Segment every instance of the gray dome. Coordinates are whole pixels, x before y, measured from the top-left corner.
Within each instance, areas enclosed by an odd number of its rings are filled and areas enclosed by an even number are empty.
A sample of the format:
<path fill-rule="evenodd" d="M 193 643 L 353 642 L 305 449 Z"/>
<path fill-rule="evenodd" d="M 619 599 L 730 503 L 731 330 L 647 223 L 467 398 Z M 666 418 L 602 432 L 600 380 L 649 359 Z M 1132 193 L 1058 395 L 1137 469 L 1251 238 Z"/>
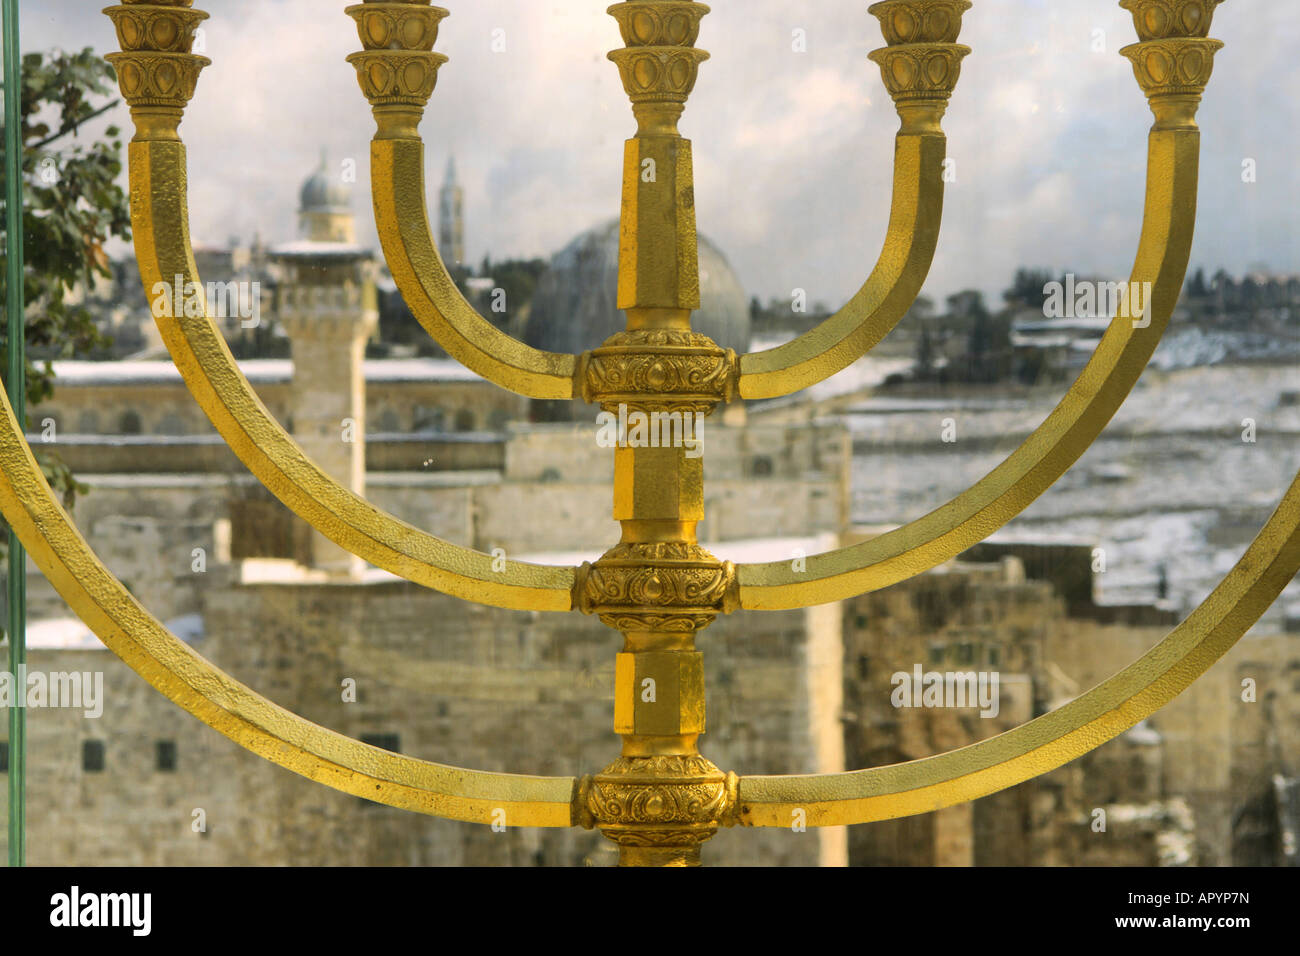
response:
<path fill-rule="evenodd" d="M 300 212 L 339 213 L 347 213 L 351 211 L 351 189 L 338 177 L 328 175 L 326 158 L 322 156 L 320 165 L 310 178 L 305 181 L 300 191 Z"/>
<path fill-rule="evenodd" d="M 540 280 L 523 337 L 527 344 L 546 351 L 578 354 L 599 347 L 604 341 L 626 328 L 626 316 L 616 308 L 618 271 L 619 225 L 617 219 L 581 234 L 555 256 Z M 692 328 L 712 338 L 718 345 L 744 353 L 750 345 L 751 321 L 746 295 L 723 253 L 702 235 L 698 242 L 701 294 L 701 309 L 692 314 Z"/>

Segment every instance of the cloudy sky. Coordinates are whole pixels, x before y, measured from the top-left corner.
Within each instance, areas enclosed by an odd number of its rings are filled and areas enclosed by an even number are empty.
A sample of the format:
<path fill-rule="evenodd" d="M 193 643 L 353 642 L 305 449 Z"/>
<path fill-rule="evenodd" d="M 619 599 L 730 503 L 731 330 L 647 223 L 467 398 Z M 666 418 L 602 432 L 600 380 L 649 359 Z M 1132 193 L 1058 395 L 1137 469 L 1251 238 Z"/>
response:
<path fill-rule="evenodd" d="M 876 260 L 886 227 L 896 115 L 867 52 L 884 44 L 864 0 L 814 0 L 796 5 L 776 0 L 715 0 L 698 45 L 711 52 L 681 126 L 694 143 L 698 225 L 725 250 L 748 290 L 765 297 L 807 288 L 810 298 L 837 306 L 857 289 Z M 996 295 L 1019 264 L 1127 276 L 1139 234 L 1149 111 L 1119 48 L 1135 39 L 1131 18 L 1111 0 L 975 0 L 960 38 L 973 49 L 945 121 L 958 181 L 950 186 L 940 250 L 925 294 L 938 297 L 970 286 Z M 551 255 L 577 232 L 618 213 L 622 141 L 636 128 L 615 70 L 604 53 L 622 44 L 605 0 L 443 0 L 450 10 L 436 49 L 450 56 L 423 124 L 433 188 L 454 150 L 466 197 L 470 258 Z M 354 157 L 361 177 L 354 200 L 361 236 L 375 245 L 366 183 L 372 119 L 345 56 L 361 47 L 343 3 L 325 0 L 198 0 L 210 12 L 205 51 L 215 62 L 204 73 L 182 129 L 190 150 L 191 223 L 196 237 L 216 241 L 260 232 L 269 242 L 294 238 L 298 186 L 326 151 L 334 168 Z M 1300 90 L 1299 22 L 1286 2 L 1221 6 L 1212 34 L 1226 42 L 1200 115 L 1203 137 L 1201 216 L 1192 262 L 1210 269 L 1300 271 L 1295 215 L 1300 139 L 1289 104 Z M 25 0 L 22 48 L 117 47 L 101 0 Z M 1241 182 L 1246 157 L 1257 162 L 1258 182 Z M 794 29 L 806 30 L 807 52 L 792 51 Z M 492 52 L 495 29 L 505 29 L 505 52 Z"/>

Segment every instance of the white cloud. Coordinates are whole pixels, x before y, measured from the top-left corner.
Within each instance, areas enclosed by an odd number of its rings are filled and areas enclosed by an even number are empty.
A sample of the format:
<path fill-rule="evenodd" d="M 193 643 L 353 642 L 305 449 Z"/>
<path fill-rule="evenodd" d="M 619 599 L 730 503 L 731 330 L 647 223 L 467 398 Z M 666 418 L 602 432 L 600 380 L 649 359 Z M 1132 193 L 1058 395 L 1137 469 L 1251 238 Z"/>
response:
<path fill-rule="evenodd" d="M 752 2 L 717 5 L 704 22 L 700 45 L 711 52 L 681 127 L 694 140 L 700 226 L 721 244 L 751 290 L 764 296 L 803 286 L 831 303 L 852 295 L 874 262 L 886 224 L 895 115 L 867 51 L 883 45 L 876 22 L 857 4 Z M 1020 264 L 1120 274 L 1130 266 L 1141 217 L 1142 175 L 1150 116 L 1119 47 L 1135 39 L 1128 14 L 1107 4 L 981 0 L 966 16 L 962 41 L 974 48 L 945 121 L 960 177 L 949 193 L 940 250 L 927 294 L 940 296 L 972 284 L 995 294 Z M 432 190 L 452 149 L 467 191 L 470 255 L 549 255 L 577 232 L 618 212 L 622 142 L 636 127 L 608 52 L 622 43 L 605 2 L 540 3 L 535 0 L 448 1 L 453 15 L 445 22 L 437 48 L 450 56 L 424 123 Z M 343 5 L 310 0 L 232 0 L 209 4 L 208 53 L 213 59 L 182 130 L 190 146 L 193 232 L 213 239 L 260 230 L 270 240 L 292 236 L 299 186 L 325 147 L 334 161 L 355 157 L 361 182 L 355 201 L 361 233 L 374 242 L 365 180 L 372 120 L 344 56 L 360 47 Z M 1204 139 L 1200 229 L 1194 264 L 1295 269 L 1296 127 L 1279 119 L 1276 104 L 1296 94 L 1300 70 L 1292 55 L 1300 28 L 1282 4 L 1221 7 L 1213 33 L 1227 42 L 1201 114 Z M 23 9 L 24 48 L 115 46 L 110 22 L 87 0 L 49 0 Z M 1244 157 L 1257 159 L 1259 183 L 1242 185 L 1239 168 Z M 791 51 L 791 30 L 806 30 L 808 52 Z M 506 53 L 491 52 L 492 30 L 506 29 Z M 1106 54 L 1090 52 L 1097 29 L 1105 31 Z"/>

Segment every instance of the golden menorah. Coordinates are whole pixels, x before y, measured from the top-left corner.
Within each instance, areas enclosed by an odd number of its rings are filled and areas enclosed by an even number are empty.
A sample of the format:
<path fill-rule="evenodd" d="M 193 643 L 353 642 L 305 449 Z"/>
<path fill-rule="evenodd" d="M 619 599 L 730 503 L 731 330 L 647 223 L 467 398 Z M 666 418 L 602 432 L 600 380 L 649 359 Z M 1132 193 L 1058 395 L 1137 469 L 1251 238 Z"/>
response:
<path fill-rule="evenodd" d="M 1151 289 L 1140 309 L 1128 291 L 1089 363 L 1052 413 L 1017 450 L 969 490 L 918 520 L 857 545 L 797 561 L 737 566 L 709 555 L 695 537 L 703 512 L 703 464 L 682 447 L 616 447 L 613 516 L 622 526 L 621 541 L 597 561 L 576 569 L 504 562 L 438 539 L 375 508 L 310 461 L 250 388 L 208 311 L 156 317 L 164 340 L 191 393 L 229 446 L 272 493 L 329 539 L 381 569 L 459 598 L 508 609 L 595 614 L 626 638 L 615 668 L 614 729 L 623 739 L 621 756 L 593 776 L 550 778 L 461 770 L 378 749 L 316 725 L 266 700 L 204 660 L 143 608 L 97 559 L 50 491 L 8 402 L 0 431 L 0 508 L 43 572 L 104 643 L 171 700 L 249 750 L 320 783 L 385 804 L 460 821 L 526 827 L 595 827 L 618 844 L 624 865 L 692 865 L 718 827 L 858 824 L 932 811 L 998 791 L 1059 767 L 1128 729 L 1176 696 L 1239 640 L 1300 569 L 1300 475 L 1245 556 L 1203 604 L 1147 654 L 1089 692 L 1025 725 L 963 749 L 897 765 L 826 775 L 739 777 L 716 768 L 697 748 L 705 726 L 705 686 L 696 635 L 722 613 L 808 607 L 890 586 L 946 562 L 1006 524 L 1060 478 L 1094 441 L 1134 387 L 1169 322 L 1185 278 L 1196 215 L 1199 139 L 1195 116 L 1221 42 L 1207 38 L 1217 0 L 1120 0 L 1133 15 L 1140 42 L 1124 48 L 1153 112 L 1143 227 L 1129 289 Z M 424 0 L 369 1 L 349 7 L 365 50 L 350 57 L 377 123 L 371 154 L 374 210 L 385 259 L 411 311 L 449 354 L 492 383 L 534 399 L 571 400 L 665 416 L 707 414 L 728 402 L 788 395 L 819 382 L 855 363 L 897 325 L 921 290 L 936 248 L 942 210 L 946 140 L 940 124 L 969 48 L 956 43 L 969 0 L 884 0 L 871 6 L 888 44 L 872 54 L 899 114 L 891 211 L 885 247 L 872 274 L 847 305 L 808 333 L 769 351 L 739 356 L 691 330 L 691 315 L 700 305 L 691 145 L 676 129 L 706 53 L 695 46 L 706 5 L 680 0 L 629 0 L 610 6 L 626 45 L 612 53 L 639 125 L 624 153 L 618 308 L 626 312 L 627 329 L 582 355 L 541 352 L 516 341 L 475 312 L 451 279 L 432 238 L 424 204 L 424 145 L 417 129 L 445 58 L 432 50 L 445 11 Z M 128 1 L 108 9 L 123 50 L 110 56 L 137 130 L 130 146 L 130 192 L 136 251 L 145 290 L 179 276 L 201 288 L 188 233 L 186 150 L 177 130 L 207 58 L 191 53 L 195 27 L 207 17 L 187 0 Z"/>

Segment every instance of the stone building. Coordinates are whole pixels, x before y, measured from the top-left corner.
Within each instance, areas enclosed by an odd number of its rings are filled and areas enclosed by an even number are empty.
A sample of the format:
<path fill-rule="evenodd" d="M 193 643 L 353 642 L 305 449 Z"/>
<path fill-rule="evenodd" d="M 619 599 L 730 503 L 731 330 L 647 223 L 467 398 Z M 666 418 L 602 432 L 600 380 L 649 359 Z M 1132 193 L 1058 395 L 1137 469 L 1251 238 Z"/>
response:
<path fill-rule="evenodd" d="M 365 492 L 366 385 L 363 366 L 366 344 L 377 329 L 379 317 L 374 280 L 376 265 L 370 253 L 356 244 L 354 223 L 349 208 L 350 195 L 345 186 L 329 181 L 323 157 L 321 169 L 303 186 L 299 240 L 275 248 L 271 254 L 281 270 L 277 309 L 280 326 L 290 340 L 293 365 L 290 417 L 295 438 L 306 454 L 329 476 L 361 497 Z M 358 577 L 364 562 L 313 530 L 310 536 L 310 566 L 333 576 Z"/>

